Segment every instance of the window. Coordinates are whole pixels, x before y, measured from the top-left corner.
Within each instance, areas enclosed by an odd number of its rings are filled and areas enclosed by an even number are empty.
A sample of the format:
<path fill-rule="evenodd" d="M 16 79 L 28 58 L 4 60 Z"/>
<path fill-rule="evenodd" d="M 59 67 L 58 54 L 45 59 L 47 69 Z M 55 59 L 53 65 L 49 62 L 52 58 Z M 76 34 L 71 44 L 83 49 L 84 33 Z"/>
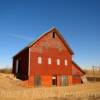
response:
<path fill-rule="evenodd" d="M 55 32 L 53 32 L 53 38 L 55 38 Z"/>
<path fill-rule="evenodd" d="M 42 64 L 42 57 L 38 57 L 38 64 Z"/>
<path fill-rule="evenodd" d="M 60 59 L 57 59 L 57 65 L 60 65 Z"/>
<path fill-rule="evenodd" d="M 67 66 L 68 65 L 67 60 L 66 58 L 65 60 L 65 66 Z"/>
<path fill-rule="evenodd" d="M 48 64 L 51 64 L 51 58 L 48 58 Z"/>

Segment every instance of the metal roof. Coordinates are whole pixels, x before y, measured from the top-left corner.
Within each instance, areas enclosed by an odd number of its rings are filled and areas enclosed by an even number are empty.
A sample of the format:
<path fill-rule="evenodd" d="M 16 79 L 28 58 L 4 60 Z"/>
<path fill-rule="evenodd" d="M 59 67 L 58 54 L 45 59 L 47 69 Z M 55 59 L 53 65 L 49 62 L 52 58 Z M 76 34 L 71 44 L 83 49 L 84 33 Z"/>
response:
<path fill-rule="evenodd" d="M 19 54 L 24 50 L 29 48 L 33 45 L 39 40 L 43 37 L 50 32 L 54 30 L 59 37 L 65 45 L 66 47 L 72 55 L 74 54 L 72 50 L 68 44 L 64 39 L 60 32 L 54 27 L 52 27 L 49 31 L 45 32 L 38 38 L 34 41 L 33 41 L 30 43 L 24 48 L 16 54 L 13 56 L 13 58 Z"/>
<path fill-rule="evenodd" d="M 86 73 L 77 65 L 79 64 L 75 64 L 77 63 L 73 61 L 71 62 L 84 74 Z"/>

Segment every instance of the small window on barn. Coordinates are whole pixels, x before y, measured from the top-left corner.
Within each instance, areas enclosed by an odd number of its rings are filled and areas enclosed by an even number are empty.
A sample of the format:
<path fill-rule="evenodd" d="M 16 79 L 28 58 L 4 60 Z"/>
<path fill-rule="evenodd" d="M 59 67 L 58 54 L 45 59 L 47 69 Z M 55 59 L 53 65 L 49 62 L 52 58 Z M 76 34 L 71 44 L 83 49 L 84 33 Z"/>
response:
<path fill-rule="evenodd" d="M 55 33 L 54 31 L 52 37 L 55 38 Z"/>
<path fill-rule="evenodd" d="M 38 64 L 42 64 L 42 57 L 38 57 Z"/>
<path fill-rule="evenodd" d="M 48 58 L 48 64 L 51 64 L 51 58 Z"/>
<path fill-rule="evenodd" d="M 57 59 L 57 64 L 59 67 L 60 63 L 60 59 Z"/>
<path fill-rule="evenodd" d="M 65 61 L 65 66 L 69 65 L 68 64 L 67 59 L 65 59 L 64 63 Z"/>

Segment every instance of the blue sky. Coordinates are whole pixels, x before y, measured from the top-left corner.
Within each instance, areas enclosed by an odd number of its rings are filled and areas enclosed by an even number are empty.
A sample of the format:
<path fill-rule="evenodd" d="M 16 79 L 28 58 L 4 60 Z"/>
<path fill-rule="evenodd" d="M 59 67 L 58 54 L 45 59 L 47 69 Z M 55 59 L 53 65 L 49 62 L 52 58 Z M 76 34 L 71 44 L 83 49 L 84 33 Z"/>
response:
<path fill-rule="evenodd" d="M 83 68 L 87 68 L 92 66 L 93 65 L 100 65 L 100 0 L 0 0 L 0 47 L 1 45 L 0 52 L 0 68 L 12 66 L 12 56 L 25 46 L 44 32 L 51 28 L 53 26 L 54 26 L 61 32 L 64 37 L 68 42 L 75 54 L 74 56 L 74 60 Z"/>

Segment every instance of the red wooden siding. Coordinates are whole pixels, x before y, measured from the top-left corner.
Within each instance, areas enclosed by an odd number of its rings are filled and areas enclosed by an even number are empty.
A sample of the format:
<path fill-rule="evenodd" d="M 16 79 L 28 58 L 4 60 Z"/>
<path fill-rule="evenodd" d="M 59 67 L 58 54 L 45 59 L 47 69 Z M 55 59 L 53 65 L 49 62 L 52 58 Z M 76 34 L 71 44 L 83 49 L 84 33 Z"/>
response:
<path fill-rule="evenodd" d="M 81 83 L 81 76 L 84 75 L 84 72 L 82 71 L 81 70 L 76 64 L 72 63 L 72 82 L 73 84 L 77 84 Z"/>
<path fill-rule="evenodd" d="M 29 47 L 30 51 L 30 75 L 36 75 L 34 74 L 44 75 L 48 75 L 59 74 L 57 75 L 63 74 L 70 75 L 71 73 L 71 63 L 72 57 L 69 52 L 56 34 L 55 38 L 52 38 L 52 35 L 53 31 L 51 31 L 51 32 L 47 34 L 47 35 L 42 38 L 35 44 L 30 48 Z M 38 64 L 37 58 L 40 57 L 38 56 L 42 57 L 42 64 Z M 61 62 L 60 66 L 57 66 L 56 60 L 58 59 L 59 58 Z M 50 65 L 48 65 L 48 58 L 50 57 L 52 61 L 52 64 Z M 67 59 L 68 63 L 67 67 L 66 65 L 65 67 L 64 60 Z"/>
<path fill-rule="evenodd" d="M 34 79 L 37 77 L 35 76 L 40 76 L 37 78 L 40 78 L 39 84 L 41 84 L 41 86 L 52 86 L 53 81 L 56 81 L 52 79 L 54 75 L 56 76 L 57 86 L 61 86 L 62 84 L 62 79 L 65 78 L 64 80 L 67 86 L 68 85 L 77 84 L 81 83 L 81 76 L 85 74 L 84 73 L 72 60 L 72 57 L 73 53 L 71 49 L 70 48 L 67 43 L 63 43 L 65 42 L 56 29 L 55 28 L 50 31 L 46 33 L 37 40 L 29 45 L 24 49 L 16 55 L 13 58 L 13 70 L 12 70 L 16 77 L 16 71 L 15 73 L 16 67 L 16 60 L 20 59 L 21 61 L 21 66 L 20 66 L 22 70 L 21 74 L 21 78 L 22 80 L 26 80 L 25 83 L 26 84 L 29 86 L 35 86 L 36 83 L 34 83 L 38 81 Z M 40 64 L 38 64 L 38 57 L 41 57 L 42 59 L 42 63 Z M 48 64 L 48 58 L 51 58 L 51 64 Z M 60 65 L 57 65 L 57 59 L 61 60 L 60 61 Z M 65 64 L 65 60 L 67 60 L 67 67 Z"/>

